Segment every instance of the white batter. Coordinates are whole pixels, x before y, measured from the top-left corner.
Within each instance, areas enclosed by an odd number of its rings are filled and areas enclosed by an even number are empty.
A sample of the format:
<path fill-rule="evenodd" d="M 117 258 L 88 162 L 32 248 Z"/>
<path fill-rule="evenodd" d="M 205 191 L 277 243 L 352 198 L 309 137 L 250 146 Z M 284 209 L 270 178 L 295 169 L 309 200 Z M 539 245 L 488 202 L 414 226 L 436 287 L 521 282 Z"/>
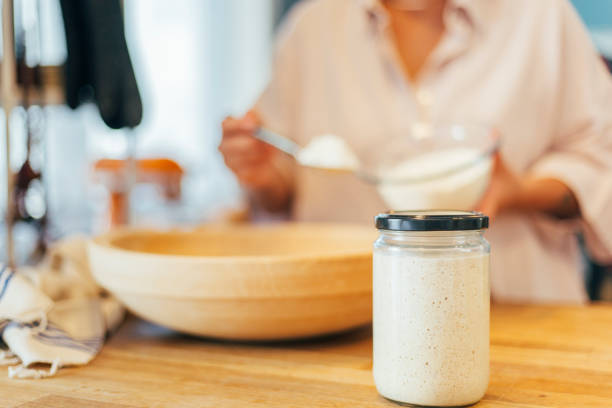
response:
<path fill-rule="evenodd" d="M 373 371 L 376 386 L 381 395 L 396 401 L 427 406 L 460 406 L 476 402 L 483 396 L 487 388 L 489 375 L 489 301 L 488 254 L 460 254 L 456 256 L 434 257 L 386 251 L 378 249 L 374 254 L 373 297 L 374 363 Z"/>
<path fill-rule="evenodd" d="M 297 153 L 297 161 L 302 165 L 312 167 L 351 171 L 355 171 L 359 166 L 359 159 L 344 140 L 338 136 L 331 134 L 325 134 L 314 138 L 303 148 Z"/>

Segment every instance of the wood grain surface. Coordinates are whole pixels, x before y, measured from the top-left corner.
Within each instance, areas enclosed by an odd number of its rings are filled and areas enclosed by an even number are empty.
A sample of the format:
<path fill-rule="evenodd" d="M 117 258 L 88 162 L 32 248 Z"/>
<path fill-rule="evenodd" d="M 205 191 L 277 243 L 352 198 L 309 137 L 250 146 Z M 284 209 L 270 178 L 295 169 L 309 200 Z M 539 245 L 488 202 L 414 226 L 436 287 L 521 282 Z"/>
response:
<path fill-rule="evenodd" d="M 328 338 L 288 343 L 242 344 L 207 340 L 184 336 L 132 318 L 120 330 L 91 364 L 85 367 L 62 369 L 56 377 L 42 380 L 8 380 L 3 369 L 0 378 L 0 407 L 34 407 L 57 408 L 88 407 L 335 407 L 392 407 L 396 405 L 381 398 L 375 390 L 371 374 L 371 329 L 365 328 Z M 492 313 L 491 338 L 491 376 L 488 392 L 477 408 L 506 407 L 531 408 L 558 407 L 569 408 L 612 407 L 612 305 L 586 306 L 494 306 Z"/>

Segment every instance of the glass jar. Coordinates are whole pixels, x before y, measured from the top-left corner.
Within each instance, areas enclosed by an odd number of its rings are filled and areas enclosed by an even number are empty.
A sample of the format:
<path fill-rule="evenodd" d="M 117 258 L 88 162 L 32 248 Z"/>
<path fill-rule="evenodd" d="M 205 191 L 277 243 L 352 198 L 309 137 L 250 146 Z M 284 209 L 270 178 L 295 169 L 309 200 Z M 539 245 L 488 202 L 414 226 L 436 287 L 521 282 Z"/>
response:
<path fill-rule="evenodd" d="M 488 226 L 488 217 L 480 213 L 449 211 L 422 211 L 418 212 L 394 212 L 377 215 L 375 223 L 381 234 L 374 245 L 373 268 L 373 373 L 376 386 L 381 395 L 393 401 L 420 406 L 434 406 L 445 407 L 470 405 L 481 399 L 487 389 L 489 377 L 489 313 L 490 309 L 489 260 L 490 246 L 482 234 Z"/>

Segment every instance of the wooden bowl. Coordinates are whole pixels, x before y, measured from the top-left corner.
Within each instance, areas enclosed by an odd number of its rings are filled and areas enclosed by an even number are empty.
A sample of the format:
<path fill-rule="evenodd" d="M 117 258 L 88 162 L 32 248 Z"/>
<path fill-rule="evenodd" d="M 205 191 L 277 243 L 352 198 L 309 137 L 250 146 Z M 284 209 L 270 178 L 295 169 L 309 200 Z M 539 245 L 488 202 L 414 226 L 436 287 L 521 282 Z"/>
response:
<path fill-rule="evenodd" d="M 97 281 L 136 314 L 150 321 L 190 334 L 240 340 L 272 340 L 315 336 L 344 330 L 368 323 L 371 319 L 371 291 L 372 245 L 376 234 L 373 228 L 339 224 L 308 224 L 290 223 L 270 226 L 213 226 L 190 232 L 160 232 L 141 230 L 120 230 L 95 238 L 89 247 L 91 269 Z"/>

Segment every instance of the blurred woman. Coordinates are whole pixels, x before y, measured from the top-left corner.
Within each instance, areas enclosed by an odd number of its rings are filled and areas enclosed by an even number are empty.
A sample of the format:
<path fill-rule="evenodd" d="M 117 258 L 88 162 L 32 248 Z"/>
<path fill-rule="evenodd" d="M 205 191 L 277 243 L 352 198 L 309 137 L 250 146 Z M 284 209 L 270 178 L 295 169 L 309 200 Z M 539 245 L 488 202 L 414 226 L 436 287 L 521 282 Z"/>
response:
<path fill-rule="evenodd" d="M 299 3 L 286 21 L 280 35 L 270 83 L 252 110 L 243 117 L 225 119 L 220 149 L 227 163 L 252 198 L 253 206 L 272 212 L 288 212 L 294 220 L 327 220 L 372 223 L 372 217 L 385 208 L 374 188 L 350 175 L 331 175 L 295 166 L 286 156 L 252 137 L 259 123 L 304 145 L 315 135 L 331 132 L 344 137 L 353 150 L 365 155 L 374 143 L 385 144 L 382 130 L 400 130 L 423 118 L 425 105 L 429 121 L 441 123 L 492 123 L 504 139 L 491 184 L 478 209 L 496 218 L 487 236 L 492 245 L 492 295 L 499 301 L 581 302 L 586 300 L 582 274 L 583 266 L 575 233 L 582 231 L 592 254 L 602 260 L 612 259 L 612 80 L 590 41 L 587 33 L 568 0 L 312 0 Z"/>

